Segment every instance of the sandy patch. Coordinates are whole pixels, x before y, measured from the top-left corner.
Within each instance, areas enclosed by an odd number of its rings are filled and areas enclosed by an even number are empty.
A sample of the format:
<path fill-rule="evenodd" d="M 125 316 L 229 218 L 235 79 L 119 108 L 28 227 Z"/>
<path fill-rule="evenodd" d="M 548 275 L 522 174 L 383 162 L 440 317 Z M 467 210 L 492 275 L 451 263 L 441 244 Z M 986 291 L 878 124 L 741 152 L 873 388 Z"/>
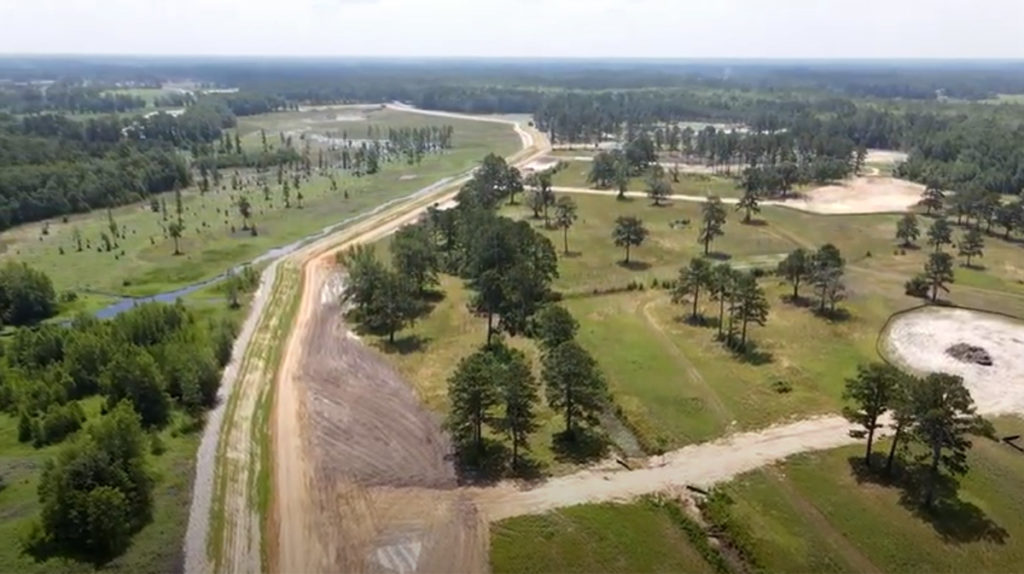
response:
<path fill-rule="evenodd" d="M 414 174 L 404 174 L 406 175 L 402 175 L 398 178 L 399 180 L 400 181 L 406 181 L 415 179 L 419 177 L 418 175 Z"/>
<path fill-rule="evenodd" d="M 865 163 L 891 164 L 906 161 L 908 157 L 908 153 L 893 150 L 869 149 L 865 158 Z"/>
<path fill-rule="evenodd" d="M 924 187 L 915 183 L 888 177 L 860 177 L 840 184 L 824 186 L 804 193 L 803 197 L 783 202 L 787 206 L 811 212 L 825 214 L 852 214 L 898 212 L 906 211 L 920 201 Z"/>
<path fill-rule="evenodd" d="M 534 172 L 532 173 L 542 172 L 553 168 L 557 166 L 560 160 L 557 158 L 544 157 L 526 164 L 523 168 L 523 172 Z"/>
<path fill-rule="evenodd" d="M 943 372 L 962 376 L 980 411 L 987 414 L 1018 412 L 1024 411 L 1024 324 L 999 315 L 953 308 L 930 307 L 898 317 L 892 322 L 886 335 L 886 350 L 890 357 L 912 370 L 923 373 Z M 993 366 L 985 366 L 959 361 L 946 353 L 947 348 L 962 343 L 984 348 L 992 358 Z"/>

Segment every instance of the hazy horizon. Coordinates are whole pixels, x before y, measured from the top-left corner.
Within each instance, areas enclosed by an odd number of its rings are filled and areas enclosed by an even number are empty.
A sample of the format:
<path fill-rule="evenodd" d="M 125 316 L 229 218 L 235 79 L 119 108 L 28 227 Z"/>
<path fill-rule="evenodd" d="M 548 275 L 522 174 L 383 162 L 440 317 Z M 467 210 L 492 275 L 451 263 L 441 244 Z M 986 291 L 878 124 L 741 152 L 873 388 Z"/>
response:
<path fill-rule="evenodd" d="M 982 6 L 966 0 L 935 4 L 921 0 L 865 0 L 856 4 L 835 0 L 791 0 L 783 5 L 747 0 L 692 2 L 657 0 L 430 0 L 295 0 L 285 4 L 263 0 L 178 0 L 172 3 L 143 3 L 126 0 L 105 0 L 100 6 L 90 0 L 38 0 L 31 2 L 0 0 L 0 20 L 5 21 L 5 34 L 0 37 L 0 53 L 8 55 L 101 56 L 376 58 L 401 59 L 568 59 L 857 60 L 1015 60 L 1024 58 L 1024 46 L 1016 28 L 1024 18 L 1024 3 L 1007 0 L 991 0 Z"/>

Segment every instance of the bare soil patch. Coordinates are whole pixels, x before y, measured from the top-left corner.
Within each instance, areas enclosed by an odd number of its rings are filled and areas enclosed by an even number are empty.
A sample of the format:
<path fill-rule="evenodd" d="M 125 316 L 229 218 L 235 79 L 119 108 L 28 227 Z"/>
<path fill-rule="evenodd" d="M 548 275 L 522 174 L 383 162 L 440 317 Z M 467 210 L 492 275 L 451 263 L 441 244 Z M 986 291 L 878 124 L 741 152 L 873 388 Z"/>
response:
<path fill-rule="evenodd" d="M 820 187 L 804 193 L 801 198 L 785 201 L 783 205 L 802 210 L 822 214 L 857 214 L 899 212 L 906 211 L 920 201 L 924 187 L 916 183 L 889 177 L 859 177 L 842 183 Z"/>
<path fill-rule="evenodd" d="M 892 150 L 874 149 L 868 149 L 865 158 L 865 163 L 893 164 L 905 161 L 908 157 L 908 153 L 904 152 Z"/>
<path fill-rule="evenodd" d="M 885 350 L 895 360 L 907 368 L 921 373 L 944 372 L 962 376 L 981 413 L 994 414 L 1024 411 L 1024 324 L 1000 315 L 954 308 L 929 307 L 895 318 L 885 334 Z M 976 361 L 966 361 L 950 354 L 946 350 L 959 345 L 982 349 L 987 353 L 992 364 L 985 365 Z"/>

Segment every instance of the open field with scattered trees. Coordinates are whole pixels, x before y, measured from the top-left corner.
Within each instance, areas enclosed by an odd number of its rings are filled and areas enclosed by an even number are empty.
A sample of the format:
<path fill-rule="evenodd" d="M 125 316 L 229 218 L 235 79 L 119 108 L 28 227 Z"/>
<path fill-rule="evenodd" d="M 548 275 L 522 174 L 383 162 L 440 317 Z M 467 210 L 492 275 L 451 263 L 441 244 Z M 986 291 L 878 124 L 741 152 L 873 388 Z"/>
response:
<path fill-rule="evenodd" d="M 319 127 L 323 113 L 291 113 L 288 121 L 304 123 L 304 132 L 288 132 L 285 145 L 279 142 L 283 131 L 265 129 L 274 148 L 291 146 L 296 155 L 294 163 L 265 170 L 224 168 L 208 177 L 208 191 L 203 192 L 203 175 L 197 174 L 193 185 L 180 192 L 180 218 L 178 214 L 178 192 L 157 194 L 140 203 L 21 226 L 0 234 L 4 257 L 19 259 L 51 275 L 58 290 L 143 295 L 171 290 L 213 276 L 278 246 L 283 246 L 312 233 L 473 166 L 485 150 L 511 151 L 519 140 L 507 126 L 461 120 L 449 120 L 386 110 L 369 112 L 350 138 L 365 138 L 367 126 L 383 131 L 385 138 L 389 129 L 453 126 L 452 149 L 425 154 L 418 163 L 401 160 L 382 162 L 376 173 L 356 175 L 339 165 L 326 165 L 323 146 L 305 148 L 301 135 L 333 131 Z M 255 130 L 265 116 L 268 125 L 284 128 L 277 115 L 247 117 L 242 130 Z M 304 168 L 299 157 L 305 153 L 312 165 Z M 252 141 L 259 147 L 260 134 L 256 132 Z M 172 233 L 180 219 L 181 231 Z"/>
<path fill-rule="evenodd" d="M 841 69 L 708 64 L 529 64 L 288 63 L 155 63 L 144 72 L 97 64 L 0 60 L 0 453 L 1 570 L 162 572 L 180 569 L 193 470 L 216 467 L 201 489 L 210 508 L 187 543 L 190 569 L 270 570 L 321 563 L 352 571 L 395 570 L 585 571 L 804 572 L 1013 571 L 1019 562 L 1021 434 L 1024 315 L 1024 163 L 1019 73 L 998 63 L 971 68 Z M 232 345 L 263 266 L 246 267 L 172 305 L 146 304 L 104 322 L 85 315 L 120 296 L 150 296 L 193 284 L 418 190 L 429 194 L 352 230 L 336 255 L 327 240 L 277 267 L 267 315 L 255 315 L 253 341 L 230 362 Z M 511 126 L 413 111 L 410 107 L 521 117 L 523 154 Z M 209 458 L 195 457 L 204 421 L 220 414 Z M 238 383 L 215 411 L 221 375 L 239 366 Z M 178 85 L 214 88 L 192 94 L 162 88 L 172 76 Z M 434 182 L 462 175 L 450 191 Z"/>

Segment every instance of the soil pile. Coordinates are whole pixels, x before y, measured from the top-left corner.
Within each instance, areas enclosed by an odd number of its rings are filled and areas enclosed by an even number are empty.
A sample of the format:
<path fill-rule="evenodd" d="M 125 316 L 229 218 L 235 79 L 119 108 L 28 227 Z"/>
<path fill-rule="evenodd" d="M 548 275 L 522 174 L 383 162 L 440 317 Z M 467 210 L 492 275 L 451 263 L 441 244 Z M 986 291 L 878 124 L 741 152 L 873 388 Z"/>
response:
<path fill-rule="evenodd" d="M 984 348 L 960 342 L 946 349 L 946 353 L 956 359 L 963 362 L 976 364 L 984 366 L 992 366 L 993 362 L 991 356 Z"/>

